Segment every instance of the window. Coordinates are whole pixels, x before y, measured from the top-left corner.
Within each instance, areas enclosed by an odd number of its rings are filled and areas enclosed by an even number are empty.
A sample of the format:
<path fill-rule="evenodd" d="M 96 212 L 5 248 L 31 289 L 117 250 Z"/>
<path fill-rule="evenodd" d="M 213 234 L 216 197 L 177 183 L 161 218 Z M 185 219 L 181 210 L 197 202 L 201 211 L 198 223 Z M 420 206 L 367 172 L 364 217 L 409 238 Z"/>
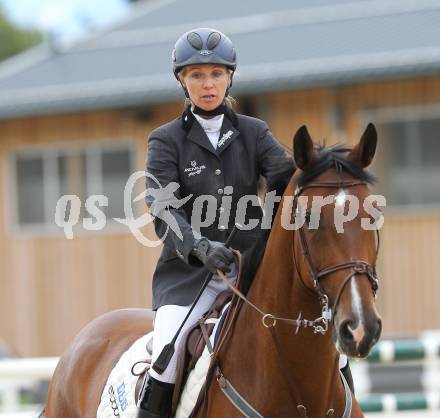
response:
<path fill-rule="evenodd" d="M 102 185 L 103 195 L 109 196 L 109 205 L 107 208 L 107 216 L 112 218 L 117 217 L 124 217 L 124 188 L 128 178 L 127 173 L 131 173 L 130 164 L 130 154 L 122 150 L 108 150 L 102 152 L 101 156 L 102 160 L 102 176 L 103 180 Z"/>
<path fill-rule="evenodd" d="M 378 143 L 377 160 L 375 166 L 379 179 L 378 191 L 386 196 L 388 205 L 417 205 L 440 204 L 440 116 L 433 115 L 413 114 L 409 117 L 393 118 L 387 121 L 382 121 L 377 124 L 379 139 Z"/>
<path fill-rule="evenodd" d="M 31 157 L 29 158 L 17 158 L 16 165 L 16 174 L 17 182 L 20 186 L 17 191 L 18 207 L 18 220 L 20 224 L 29 224 L 41 222 L 45 215 L 44 200 L 43 167 L 43 158 Z"/>
<path fill-rule="evenodd" d="M 13 185 L 13 211 L 15 223 L 21 228 L 34 227 L 52 227 L 54 223 L 55 210 L 58 199 L 63 195 L 72 194 L 78 196 L 81 202 L 80 220 L 86 215 L 84 203 L 91 194 L 102 194 L 108 197 L 108 207 L 101 208 L 106 215 L 108 219 L 115 217 L 124 217 L 123 197 L 125 184 L 133 171 L 133 162 L 134 148 L 129 142 L 98 145 L 86 145 L 81 147 L 56 149 L 44 149 L 19 152 L 11 157 Z"/>

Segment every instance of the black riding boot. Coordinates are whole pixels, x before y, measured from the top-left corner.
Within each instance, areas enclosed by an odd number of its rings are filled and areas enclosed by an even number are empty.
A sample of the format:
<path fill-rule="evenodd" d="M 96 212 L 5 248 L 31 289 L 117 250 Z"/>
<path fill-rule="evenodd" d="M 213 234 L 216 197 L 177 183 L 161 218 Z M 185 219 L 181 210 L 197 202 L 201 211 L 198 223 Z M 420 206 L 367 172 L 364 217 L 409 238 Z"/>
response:
<path fill-rule="evenodd" d="M 150 377 L 147 377 L 147 382 L 143 384 L 146 385 L 140 396 L 142 396 L 138 404 L 138 410 L 136 418 L 168 418 L 171 411 L 174 384 L 172 384 L 161 382 Z"/>
<path fill-rule="evenodd" d="M 354 384 L 352 375 L 351 371 L 348 360 L 346 366 L 341 369 L 342 374 L 343 374 L 352 393 L 355 394 L 354 388 Z"/>

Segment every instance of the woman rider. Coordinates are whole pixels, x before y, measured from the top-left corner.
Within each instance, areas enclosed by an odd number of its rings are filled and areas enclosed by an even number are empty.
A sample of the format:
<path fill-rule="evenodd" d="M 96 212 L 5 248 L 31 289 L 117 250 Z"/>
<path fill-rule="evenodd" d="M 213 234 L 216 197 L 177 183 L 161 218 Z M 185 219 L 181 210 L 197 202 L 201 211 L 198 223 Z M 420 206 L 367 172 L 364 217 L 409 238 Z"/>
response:
<path fill-rule="evenodd" d="M 225 272 L 231 281 L 235 282 L 235 262 L 233 252 L 223 244 L 234 224 L 237 216 L 245 213 L 244 224 L 250 226 L 253 220 L 261 221 L 264 213 L 257 200 L 260 175 L 266 177 L 267 191 L 274 191 L 281 196 L 295 169 L 294 163 L 271 133 L 266 123 L 258 119 L 235 113 L 230 105 L 229 91 L 237 64 L 235 48 L 229 38 L 219 31 L 207 28 L 198 28 L 185 33 L 177 40 L 172 56 L 174 74 L 180 83 L 187 98 L 188 105 L 180 117 L 154 130 L 149 136 L 147 164 L 147 203 L 153 216 L 156 233 L 165 243 L 153 276 L 153 309 L 156 310 L 152 366 L 166 344 L 170 342 L 194 300 L 206 274 L 206 268 L 214 273 L 219 269 Z M 161 375 L 151 368 L 143 398 L 138 403 L 138 418 L 160 418 L 169 415 L 175 378 L 176 354 Z M 219 293 L 227 288 L 215 273 L 213 278 L 199 300 L 180 335 L 208 310 Z M 261 227 L 239 231 L 231 246 L 244 253 L 267 236 Z M 175 343 L 177 354 L 179 338 Z M 243 196 L 249 197 L 239 202 Z"/>

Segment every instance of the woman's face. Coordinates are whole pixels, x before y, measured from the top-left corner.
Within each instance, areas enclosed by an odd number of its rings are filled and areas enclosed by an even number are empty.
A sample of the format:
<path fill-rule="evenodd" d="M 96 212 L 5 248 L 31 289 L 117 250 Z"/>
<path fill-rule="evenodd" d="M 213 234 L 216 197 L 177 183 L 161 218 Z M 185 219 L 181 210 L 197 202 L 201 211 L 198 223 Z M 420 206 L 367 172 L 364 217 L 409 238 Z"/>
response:
<path fill-rule="evenodd" d="M 221 104 L 225 96 L 226 90 L 230 82 L 230 74 L 226 66 L 215 64 L 197 64 L 191 65 L 184 68 L 178 76 L 183 86 L 187 88 L 190 98 L 193 104 L 207 111 L 213 110 Z"/>

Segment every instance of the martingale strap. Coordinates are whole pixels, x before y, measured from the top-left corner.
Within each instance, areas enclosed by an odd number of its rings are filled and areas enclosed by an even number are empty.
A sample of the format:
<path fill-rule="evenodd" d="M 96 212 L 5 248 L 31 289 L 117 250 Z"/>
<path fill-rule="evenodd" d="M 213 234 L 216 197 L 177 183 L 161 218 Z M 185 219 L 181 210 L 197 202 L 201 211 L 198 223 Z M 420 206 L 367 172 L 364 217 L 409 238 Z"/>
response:
<path fill-rule="evenodd" d="M 217 381 L 219 384 L 220 388 L 225 395 L 230 401 L 245 417 L 250 418 L 264 418 L 261 414 L 246 401 L 234 387 L 223 375 L 218 365 L 216 368 Z"/>
<path fill-rule="evenodd" d="M 339 369 L 339 373 L 341 377 L 343 384 L 345 392 L 345 405 L 344 412 L 342 416 L 342 418 L 348 418 L 351 416 L 352 408 L 352 402 L 353 402 L 352 398 L 352 394 L 349 386 L 342 372 Z"/>
<path fill-rule="evenodd" d="M 216 378 L 221 390 L 229 400 L 245 417 L 252 418 L 265 418 L 246 401 L 234 387 L 224 376 L 218 364 L 216 364 L 215 369 Z M 205 324 L 202 319 L 199 323 L 206 346 L 211 356 L 213 355 L 214 351 L 213 347 L 212 347 L 208 333 Z"/>
<path fill-rule="evenodd" d="M 252 418 L 264 418 L 261 414 L 248 403 L 233 386 L 224 376 L 220 369 L 219 365 L 216 363 L 215 370 L 216 378 L 221 390 L 229 400 L 245 417 Z M 211 344 L 210 340 L 204 321 L 200 319 L 199 323 L 206 346 L 211 356 L 214 354 L 214 350 Z"/>
<path fill-rule="evenodd" d="M 227 379 L 225 378 L 218 365 L 216 367 L 216 377 L 220 388 L 225 395 L 230 401 L 245 417 L 252 418 L 265 418 L 260 413 L 247 402 Z M 351 416 L 353 399 L 352 398 L 352 394 L 348 384 L 344 376 L 340 370 L 339 373 L 343 383 L 345 394 L 345 406 L 343 414 L 341 418 L 348 418 Z"/>

